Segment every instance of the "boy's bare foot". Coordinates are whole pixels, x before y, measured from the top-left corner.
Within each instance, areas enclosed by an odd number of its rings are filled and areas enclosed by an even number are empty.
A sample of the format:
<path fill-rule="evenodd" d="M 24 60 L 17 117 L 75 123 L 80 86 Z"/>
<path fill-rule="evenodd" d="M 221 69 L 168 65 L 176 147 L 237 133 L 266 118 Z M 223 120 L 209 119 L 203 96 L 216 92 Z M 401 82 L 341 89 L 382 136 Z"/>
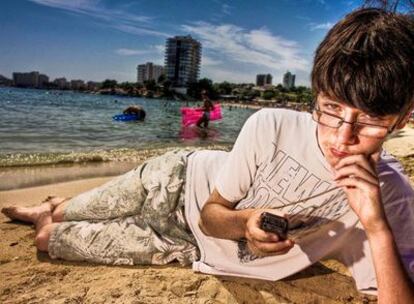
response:
<path fill-rule="evenodd" d="M 42 201 L 42 205 L 44 203 L 48 203 L 52 206 L 52 210 L 57 206 L 63 202 L 71 198 L 67 198 L 55 196 L 48 196 Z"/>
<path fill-rule="evenodd" d="M 47 203 L 42 203 L 41 205 L 33 207 L 8 207 L 2 208 L 1 212 L 8 217 L 13 220 L 17 220 L 36 224 L 38 220 L 40 215 L 44 213 L 49 213 L 53 210 L 51 204 Z"/>

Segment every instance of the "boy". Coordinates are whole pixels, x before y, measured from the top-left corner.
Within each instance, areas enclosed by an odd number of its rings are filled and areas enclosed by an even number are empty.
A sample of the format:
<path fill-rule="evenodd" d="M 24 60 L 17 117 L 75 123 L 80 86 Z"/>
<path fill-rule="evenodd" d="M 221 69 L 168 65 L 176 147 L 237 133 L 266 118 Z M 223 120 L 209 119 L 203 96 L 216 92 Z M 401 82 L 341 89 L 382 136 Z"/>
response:
<path fill-rule="evenodd" d="M 375 9 L 361 9 L 350 14 L 332 28 L 317 50 L 312 75 L 312 87 L 317 97 L 313 115 L 285 110 L 261 110 L 248 119 L 230 153 L 216 151 L 174 152 L 149 161 L 109 183 L 69 200 L 53 198 L 36 208 L 7 208 L 2 211 L 9 217 L 34 222 L 37 230 L 36 243 L 39 250 L 48 251 L 51 257 L 114 264 L 164 264 L 176 259 L 183 265 L 192 263 L 195 270 L 207 273 L 277 280 L 297 272 L 323 258 L 334 257 L 349 267 L 360 291 L 368 293 L 378 293 L 380 303 L 411 303 L 414 298 L 414 287 L 407 274 L 413 278 L 414 222 L 414 192 L 398 163 L 381 149 L 387 135 L 404 127 L 414 103 L 414 30 L 411 21 L 405 17 Z M 265 211 L 284 216 L 289 220 L 289 234 L 285 241 L 279 235 L 260 230 L 261 215 Z"/>

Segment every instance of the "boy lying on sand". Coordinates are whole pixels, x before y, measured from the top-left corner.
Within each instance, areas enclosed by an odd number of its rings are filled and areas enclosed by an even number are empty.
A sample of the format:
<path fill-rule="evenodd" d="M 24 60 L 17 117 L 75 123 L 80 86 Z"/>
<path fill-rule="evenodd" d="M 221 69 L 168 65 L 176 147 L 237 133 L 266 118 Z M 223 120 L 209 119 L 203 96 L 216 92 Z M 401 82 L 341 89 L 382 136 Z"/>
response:
<path fill-rule="evenodd" d="M 36 227 L 36 245 L 39 250 L 48 252 L 51 258 L 111 264 L 164 264 L 177 260 L 184 265 L 192 263 L 195 270 L 212 274 L 278 280 L 297 272 L 317 261 L 329 257 L 338 259 L 348 266 L 360 291 L 377 294 L 380 303 L 411 303 L 414 298 L 414 256 L 414 193 L 398 162 L 381 148 L 388 134 L 404 127 L 414 106 L 414 27 L 412 21 L 405 16 L 376 9 L 360 9 L 348 15 L 331 29 L 316 51 L 312 75 L 312 87 L 316 97 L 313 114 L 273 109 L 261 110 L 247 120 L 231 152 L 214 151 L 172 152 L 151 160 L 102 186 L 70 199 L 51 198 L 36 208 L 5 208 L 2 212 L 11 218 L 34 223 Z M 290 224 L 286 240 L 279 234 L 265 231 L 260 228 L 263 211 L 284 216 Z"/>

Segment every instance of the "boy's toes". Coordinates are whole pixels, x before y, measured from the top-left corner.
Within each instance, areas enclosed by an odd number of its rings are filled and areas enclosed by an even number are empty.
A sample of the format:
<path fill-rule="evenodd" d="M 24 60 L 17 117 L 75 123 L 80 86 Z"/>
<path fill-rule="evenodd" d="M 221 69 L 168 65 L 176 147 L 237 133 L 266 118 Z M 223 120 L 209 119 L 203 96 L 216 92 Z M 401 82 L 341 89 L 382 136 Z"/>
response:
<path fill-rule="evenodd" d="M 1 211 L 4 215 L 13 220 L 18 218 L 17 217 L 18 212 L 16 207 L 4 207 L 6 208 L 2 208 Z"/>

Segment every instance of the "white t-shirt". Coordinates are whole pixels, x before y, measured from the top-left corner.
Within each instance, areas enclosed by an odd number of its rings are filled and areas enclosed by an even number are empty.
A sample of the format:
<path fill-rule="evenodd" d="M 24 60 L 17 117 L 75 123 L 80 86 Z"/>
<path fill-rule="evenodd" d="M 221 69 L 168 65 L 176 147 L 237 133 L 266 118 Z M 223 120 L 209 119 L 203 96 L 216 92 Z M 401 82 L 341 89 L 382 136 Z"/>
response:
<path fill-rule="evenodd" d="M 231 152 L 213 151 L 199 151 L 191 155 L 188 161 L 185 204 L 187 219 L 200 248 L 201 259 L 193 264 L 193 269 L 205 273 L 274 280 L 281 279 L 297 272 L 322 259 L 334 257 L 345 263 L 352 272 L 358 289 L 368 293 L 375 293 L 376 279 L 366 235 L 355 214 L 348 205 L 345 193 L 335 186 L 330 168 L 318 146 L 316 135 L 316 124 L 311 118 L 311 114 L 285 110 L 266 109 L 257 112 L 248 119 L 243 127 Z M 302 223 L 289 233 L 290 237 L 296 240 L 294 248 L 284 255 L 260 258 L 251 255 L 246 249 L 245 243 L 209 237 L 202 233 L 198 225 L 201 209 L 215 187 L 227 201 L 237 202 L 235 209 L 254 208 L 276 208 L 294 217 L 292 223 Z M 410 275 L 414 279 L 414 192 L 407 179 L 402 173 L 402 168 L 396 160 L 384 152 L 377 167 L 386 213 L 404 261 L 407 271 L 411 267 Z"/>

